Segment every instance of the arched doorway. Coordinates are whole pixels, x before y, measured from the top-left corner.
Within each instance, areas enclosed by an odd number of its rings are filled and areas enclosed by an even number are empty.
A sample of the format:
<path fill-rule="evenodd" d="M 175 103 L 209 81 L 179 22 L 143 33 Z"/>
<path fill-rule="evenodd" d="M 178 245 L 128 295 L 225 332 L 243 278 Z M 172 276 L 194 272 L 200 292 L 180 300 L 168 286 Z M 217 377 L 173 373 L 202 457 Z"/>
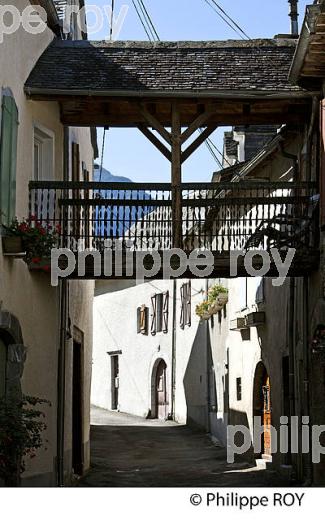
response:
<path fill-rule="evenodd" d="M 169 404 L 168 399 L 167 367 L 166 362 L 162 359 L 158 359 L 154 365 L 152 375 L 152 396 L 151 417 L 160 419 L 165 420 L 168 416 L 168 408 Z"/>
<path fill-rule="evenodd" d="M 272 418 L 271 395 L 271 384 L 269 375 L 265 366 L 261 361 L 256 367 L 254 383 L 253 409 L 254 417 L 260 417 L 263 429 L 261 447 L 261 453 L 255 455 L 260 456 L 271 456 L 271 432 Z"/>

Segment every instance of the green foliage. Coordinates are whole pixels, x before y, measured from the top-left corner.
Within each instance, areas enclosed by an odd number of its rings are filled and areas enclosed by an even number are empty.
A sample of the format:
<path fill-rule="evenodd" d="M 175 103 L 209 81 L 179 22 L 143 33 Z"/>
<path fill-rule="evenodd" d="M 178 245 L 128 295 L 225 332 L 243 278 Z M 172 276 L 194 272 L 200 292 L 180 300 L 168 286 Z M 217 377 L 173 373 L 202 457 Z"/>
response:
<path fill-rule="evenodd" d="M 50 402 L 46 400 L 28 396 L 23 396 L 21 400 L 0 398 L 0 477 L 7 483 L 12 481 L 15 475 L 19 475 L 25 471 L 25 465 L 26 457 L 34 458 L 38 449 L 43 446 L 42 432 L 46 430 L 46 425 L 42 420 L 45 416 L 43 412 L 37 409 L 36 406 L 46 404 L 51 406 Z"/>
<path fill-rule="evenodd" d="M 203 317 L 205 313 L 209 312 L 210 305 L 209 301 L 205 301 L 200 304 L 196 306 L 196 314 L 200 317 L 202 318 Z"/>
<path fill-rule="evenodd" d="M 228 289 L 220 285 L 215 285 L 211 287 L 208 292 L 208 301 L 211 303 L 215 302 L 219 294 L 228 294 Z"/>

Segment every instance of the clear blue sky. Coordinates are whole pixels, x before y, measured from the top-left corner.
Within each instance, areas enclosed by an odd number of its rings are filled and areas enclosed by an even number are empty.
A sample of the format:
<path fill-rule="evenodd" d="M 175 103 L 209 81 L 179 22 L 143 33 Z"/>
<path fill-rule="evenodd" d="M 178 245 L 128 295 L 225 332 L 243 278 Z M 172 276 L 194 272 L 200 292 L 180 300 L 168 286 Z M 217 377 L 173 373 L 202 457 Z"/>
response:
<path fill-rule="evenodd" d="M 238 39 L 236 35 L 212 10 L 203 0 L 144 0 L 155 25 L 161 40 L 213 40 Z M 112 129 L 107 133 L 104 161 L 104 167 L 116 175 L 129 177 L 136 182 L 153 182 L 158 181 L 165 182 L 170 180 L 170 166 L 168 162 L 137 130 L 125 129 L 121 130 Z M 279 33 L 288 33 L 290 29 L 290 21 L 288 15 L 289 7 L 288 0 L 220 0 L 219 4 L 233 17 L 251 38 L 264 37 L 271 37 Z M 204 144 L 183 166 L 183 181 L 209 181 L 214 171 L 219 169 Z M 120 40 L 147 40 L 147 37 L 137 17 L 131 0 L 115 0 L 116 12 L 120 11 L 122 5 L 129 5 L 129 10 L 119 36 Z M 313 4 L 312 0 L 299 0 L 300 24 L 303 19 L 306 5 Z M 212 137 L 221 151 L 222 145 L 223 129 L 219 129 Z M 87 0 L 87 4 L 100 6 L 110 5 L 111 0 Z M 104 30 L 91 37 L 97 40 L 105 38 L 110 30 L 106 24 Z M 98 133 L 99 147 L 101 148 L 103 131 L 99 129 Z"/>

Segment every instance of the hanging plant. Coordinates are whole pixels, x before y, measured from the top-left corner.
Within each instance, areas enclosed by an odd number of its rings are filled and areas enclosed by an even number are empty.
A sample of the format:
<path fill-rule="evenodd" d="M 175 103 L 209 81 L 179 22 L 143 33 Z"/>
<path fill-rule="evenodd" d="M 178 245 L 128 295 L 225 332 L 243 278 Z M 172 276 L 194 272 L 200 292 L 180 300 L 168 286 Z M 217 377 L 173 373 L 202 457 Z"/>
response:
<path fill-rule="evenodd" d="M 210 308 L 210 303 L 207 301 L 205 301 L 200 304 L 196 306 L 196 313 L 201 319 L 206 320 L 210 319 L 211 315 Z"/>
<path fill-rule="evenodd" d="M 216 284 L 209 289 L 208 294 L 208 301 L 210 305 L 210 310 L 211 314 L 215 314 L 223 309 L 223 308 L 228 302 L 228 297 L 229 293 L 228 289 L 227 289 L 221 285 Z"/>

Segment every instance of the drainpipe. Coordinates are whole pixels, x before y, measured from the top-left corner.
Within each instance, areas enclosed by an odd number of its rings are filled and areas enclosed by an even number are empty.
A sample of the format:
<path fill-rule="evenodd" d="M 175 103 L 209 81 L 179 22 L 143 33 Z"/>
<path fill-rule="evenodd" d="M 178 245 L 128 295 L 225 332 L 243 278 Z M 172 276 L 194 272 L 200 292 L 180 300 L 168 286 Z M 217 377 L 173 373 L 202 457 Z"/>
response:
<path fill-rule="evenodd" d="M 177 329 L 177 303 L 176 305 L 177 299 L 177 281 L 175 278 L 173 281 L 173 301 L 172 332 L 172 359 L 171 382 L 171 410 L 169 416 L 169 420 L 175 420 L 175 401 L 176 379 L 176 351 Z"/>
<path fill-rule="evenodd" d="M 309 281 L 307 276 L 304 276 L 303 282 L 304 320 L 303 338 L 304 346 L 303 353 L 304 351 L 304 407 L 303 405 L 304 415 L 311 419 L 310 392 L 310 364 L 309 328 Z M 306 477 L 305 484 L 307 486 L 312 486 L 313 478 L 312 448 L 305 456 Z M 310 432 L 310 447 L 312 447 L 312 439 L 311 426 L 309 430 Z"/>
<path fill-rule="evenodd" d="M 289 359 L 289 401 L 290 419 L 296 415 L 295 410 L 295 368 L 296 364 L 295 353 L 294 334 L 295 324 L 295 279 L 290 277 L 290 287 L 289 310 L 289 324 L 288 337 Z M 289 459 L 292 463 L 292 454 L 290 448 L 289 453 Z M 289 435 L 289 439 L 291 439 L 291 424 L 289 428 L 290 430 Z"/>
<path fill-rule="evenodd" d="M 211 434 L 211 419 L 210 415 L 211 407 L 211 376 L 209 362 L 209 353 L 210 355 L 209 348 L 209 320 L 206 320 L 206 359 L 207 381 L 207 432 Z M 206 294 L 208 294 L 209 288 L 209 281 L 207 278 L 206 283 Z"/>
<path fill-rule="evenodd" d="M 62 278 L 59 283 L 59 296 L 60 300 L 59 323 L 59 339 L 58 362 L 57 395 L 57 484 L 60 488 L 64 486 L 64 455 L 65 423 L 65 390 L 66 368 L 66 341 L 68 298 L 68 281 Z M 64 181 L 69 181 L 69 127 L 64 126 L 63 151 L 63 177 Z"/>

